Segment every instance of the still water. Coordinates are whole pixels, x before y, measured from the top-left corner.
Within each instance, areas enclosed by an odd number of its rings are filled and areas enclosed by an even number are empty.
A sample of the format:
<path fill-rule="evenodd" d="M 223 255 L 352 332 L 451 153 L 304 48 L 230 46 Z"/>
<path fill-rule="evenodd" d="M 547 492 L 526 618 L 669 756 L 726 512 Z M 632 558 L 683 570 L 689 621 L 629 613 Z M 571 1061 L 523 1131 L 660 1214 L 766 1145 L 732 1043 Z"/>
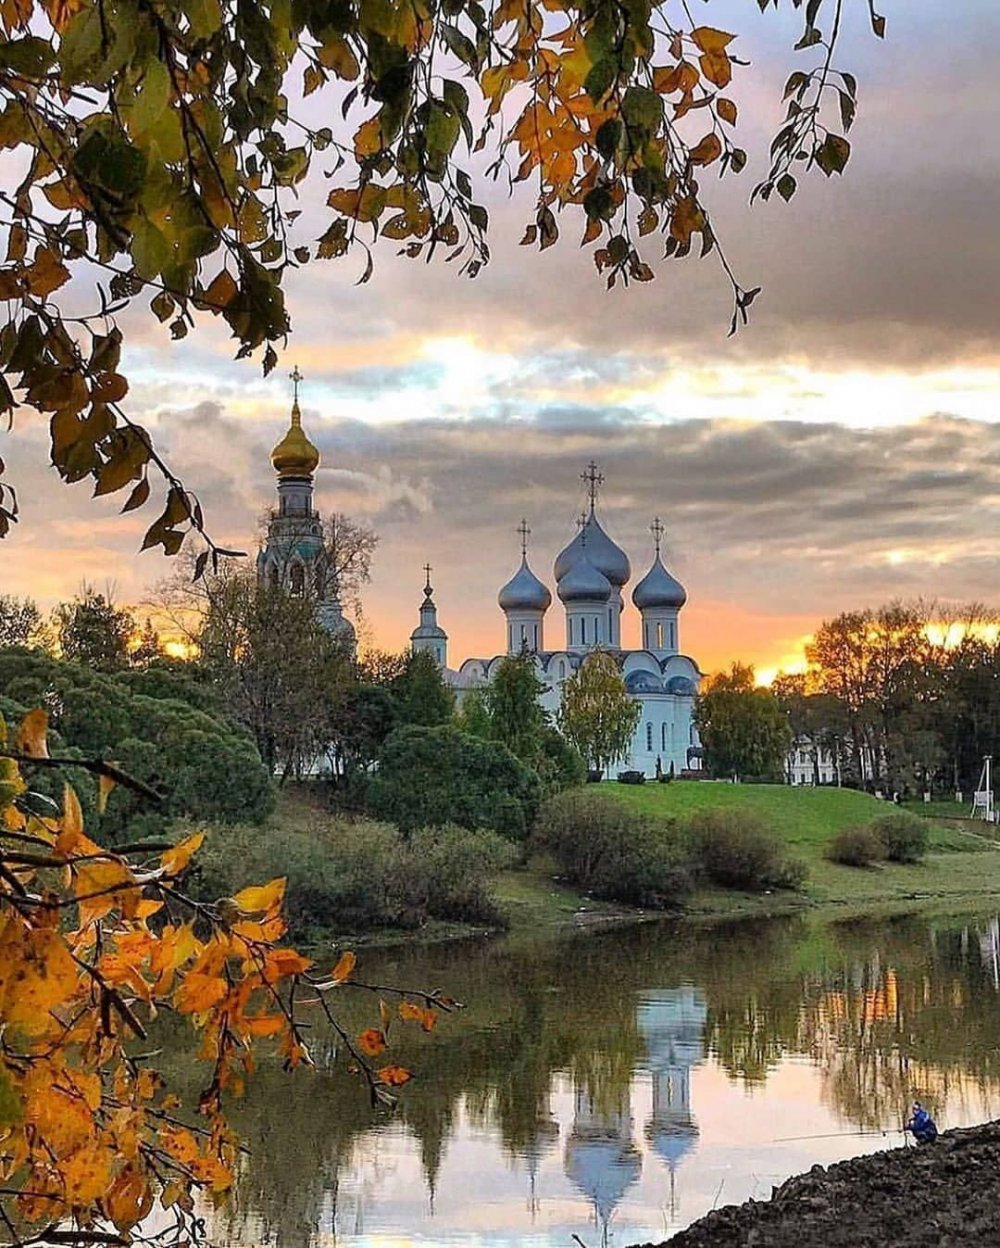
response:
<path fill-rule="evenodd" d="M 900 1117 L 915 1094 L 930 1105 L 945 1129 L 1000 1113 L 1000 930 L 995 916 L 945 919 L 918 917 L 830 923 L 799 917 L 710 926 L 658 924 L 518 948 L 501 941 L 364 957 L 360 970 L 381 982 L 441 988 L 469 1004 L 463 1014 L 445 1019 L 430 1038 L 397 1023 L 390 1056 L 419 1070 L 394 1114 L 373 1115 L 357 1081 L 338 1068 L 290 1077 L 264 1068 L 233 1118 L 254 1152 L 244 1162 L 232 1202 L 209 1219 L 213 1241 L 236 1246 L 517 1245 L 572 1245 L 574 1232 L 590 1248 L 664 1239 L 716 1205 L 769 1195 L 772 1186 L 809 1166 L 900 1143 Z M 370 1000 L 352 1024 L 376 1022 Z"/>

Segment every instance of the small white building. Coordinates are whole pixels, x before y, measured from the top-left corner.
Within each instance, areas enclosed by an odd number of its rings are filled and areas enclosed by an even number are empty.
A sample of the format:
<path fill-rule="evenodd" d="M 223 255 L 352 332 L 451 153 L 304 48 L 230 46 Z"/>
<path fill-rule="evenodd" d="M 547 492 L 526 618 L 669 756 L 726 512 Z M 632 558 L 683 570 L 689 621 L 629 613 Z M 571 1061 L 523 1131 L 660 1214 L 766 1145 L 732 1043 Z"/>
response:
<path fill-rule="evenodd" d="M 528 527 L 523 521 L 518 531 L 522 537 L 521 564 L 499 592 L 497 600 L 504 617 L 505 655 L 516 655 L 526 650 L 534 656 L 538 676 L 545 686 L 541 704 L 554 720 L 561 703 L 562 687 L 596 649 L 608 651 L 617 659 L 629 694 L 639 702 L 643 711 L 628 756 L 620 762 L 620 770 L 639 770 L 652 779 L 659 769 L 665 774 L 701 769 L 701 753 L 692 714 L 701 674 L 696 662 L 680 650 L 680 613 L 687 600 L 686 590 L 664 565 L 660 552 L 663 528 L 658 519 L 651 525 L 655 549 L 652 565 L 631 591 L 641 622 L 641 649 L 626 649 L 622 647 L 621 618 L 624 607 L 623 593 L 633 575 L 628 556 L 607 534 L 596 513 L 597 487 L 603 480 L 592 462 L 583 476 L 589 487 L 589 512 L 581 518 L 576 535 L 555 558 L 553 571 L 556 593 L 564 608 L 563 635 L 554 646 L 546 636 L 546 618 L 554 599 L 548 587 L 530 568 L 527 550 Z M 504 654 L 464 660 L 452 682 L 460 699 L 468 691 L 488 684 Z M 420 627 L 412 634 L 413 647 L 432 648 L 437 642 L 424 630 L 431 624 L 440 631 L 435 610 L 425 621 L 422 607 Z M 425 603 L 433 604 L 425 587 Z"/>
<path fill-rule="evenodd" d="M 816 742 L 809 736 L 800 736 L 795 741 L 786 758 L 786 771 L 788 783 L 794 786 L 827 785 L 836 785 L 839 781 L 837 761 L 831 749 Z"/>

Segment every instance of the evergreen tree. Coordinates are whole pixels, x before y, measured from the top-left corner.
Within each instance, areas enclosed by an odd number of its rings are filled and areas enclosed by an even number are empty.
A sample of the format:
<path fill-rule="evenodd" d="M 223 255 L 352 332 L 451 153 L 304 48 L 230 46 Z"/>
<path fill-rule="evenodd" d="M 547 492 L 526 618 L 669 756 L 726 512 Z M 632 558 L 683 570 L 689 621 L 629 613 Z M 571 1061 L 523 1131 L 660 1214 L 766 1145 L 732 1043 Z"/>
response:
<path fill-rule="evenodd" d="M 135 621 L 129 609 L 116 606 L 110 593 L 106 595 L 98 593 L 88 585 L 84 584 L 77 599 L 62 603 L 54 611 L 53 622 L 59 649 L 64 658 L 78 662 L 99 671 L 110 672 L 121 670 L 129 666 L 129 646 L 136 629 Z"/>
<path fill-rule="evenodd" d="M 404 670 L 389 685 L 397 701 L 400 723 L 405 724 L 432 727 L 448 722 L 453 716 L 455 705 L 454 693 L 444 680 L 442 672 L 432 655 L 425 651 L 414 651 L 408 656 Z"/>

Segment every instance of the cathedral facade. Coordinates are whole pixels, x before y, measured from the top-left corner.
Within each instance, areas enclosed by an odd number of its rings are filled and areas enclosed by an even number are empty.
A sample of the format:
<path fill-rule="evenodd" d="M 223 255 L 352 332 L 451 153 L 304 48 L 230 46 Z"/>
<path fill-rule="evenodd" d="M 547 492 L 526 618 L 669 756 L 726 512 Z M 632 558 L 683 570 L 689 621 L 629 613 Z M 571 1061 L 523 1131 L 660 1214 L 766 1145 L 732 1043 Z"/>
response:
<path fill-rule="evenodd" d="M 561 703 L 563 685 L 597 648 L 610 652 L 618 662 L 628 692 L 641 705 L 641 717 L 627 757 L 621 761 L 621 769 L 640 771 L 649 777 L 700 769 L 701 753 L 692 715 L 701 673 L 695 661 L 681 652 L 680 613 L 687 600 L 686 590 L 665 566 L 660 551 L 663 528 L 658 519 L 652 525 L 654 556 L 649 570 L 634 586 L 631 597 L 641 620 L 641 648 L 623 649 L 621 627 L 625 591 L 633 575 L 627 554 L 606 532 L 597 515 L 597 487 L 603 480 L 592 462 L 584 476 L 589 485 L 589 510 L 578 523 L 578 532 L 555 559 L 553 570 L 556 594 L 563 606 L 562 638 L 546 637 L 547 615 L 554 601 L 548 586 L 533 572 L 528 561 L 527 540 L 530 530 L 521 521 L 521 564 L 497 596 L 504 619 L 506 655 L 533 654 L 538 676 L 545 686 L 541 704 L 554 720 Z M 441 662 L 460 699 L 467 690 L 487 685 L 504 654 L 465 660 L 454 674 Z M 411 644 L 418 646 L 418 629 Z M 433 625 L 440 631 L 434 610 Z"/>

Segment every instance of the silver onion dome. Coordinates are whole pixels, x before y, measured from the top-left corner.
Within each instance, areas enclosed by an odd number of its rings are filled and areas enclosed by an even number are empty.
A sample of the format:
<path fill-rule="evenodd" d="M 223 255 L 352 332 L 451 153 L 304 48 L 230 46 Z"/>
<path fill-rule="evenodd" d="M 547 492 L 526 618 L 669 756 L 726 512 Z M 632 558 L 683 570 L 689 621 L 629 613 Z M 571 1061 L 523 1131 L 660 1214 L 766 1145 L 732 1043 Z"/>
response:
<path fill-rule="evenodd" d="M 581 557 L 577 559 L 559 581 L 557 588 L 558 595 L 563 603 L 582 601 L 595 601 L 606 602 L 612 594 L 612 585 L 608 577 L 591 562 L 589 545 L 585 548 L 581 548 Z"/>
<path fill-rule="evenodd" d="M 514 575 L 500 590 L 498 596 L 499 607 L 505 612 L 518 611 L 546 611 L 552 603 L 552 597 L 548 588 L 531 570 L 524 556 L 520 566 Z"/>
<path fill-rule="evenodd" d="M 554 567 L 554 574 L 557 581 L 561 581 L 578 560 L 585 546 L 588 559 L 609 581 L 612 585 L 620 588 L 628 582 L 631 576 L 631 569 L 627 554 L 607 535 L 592 509 L 586 522 L 574 538 L 557 556 Z"/>
<path fill-rule="evenodd" d="M 635 587 L 632 594 L 633 603 L 640 611 L 657 608 L 679 610 L 686 602 L 687 596 L 684 588 L 677 579 L 668 572 L 657 554 L 652 567 Z"/>

